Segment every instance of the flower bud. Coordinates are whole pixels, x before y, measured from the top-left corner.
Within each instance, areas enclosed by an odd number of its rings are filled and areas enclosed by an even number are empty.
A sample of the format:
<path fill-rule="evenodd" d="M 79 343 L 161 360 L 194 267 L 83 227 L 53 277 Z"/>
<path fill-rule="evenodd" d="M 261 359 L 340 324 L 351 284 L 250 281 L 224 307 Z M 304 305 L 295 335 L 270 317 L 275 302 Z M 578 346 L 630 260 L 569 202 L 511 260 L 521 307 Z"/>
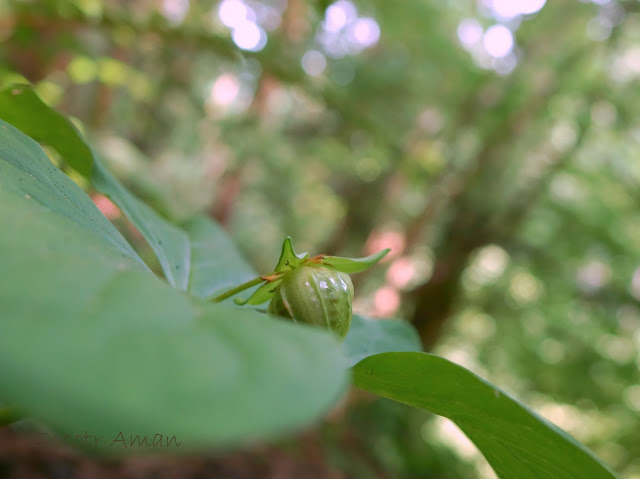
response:
<path fill-rule="evenodd" d="M 326 328 L 344 338 L 349 330 L 352 316 L 352 303 L 354 291 L 350 277 L 346 274 L 320 266 L 300 266 L 287 273 L 278 287 L 267 309 L 270 314 L 286 317 L 298 322 Z"/>

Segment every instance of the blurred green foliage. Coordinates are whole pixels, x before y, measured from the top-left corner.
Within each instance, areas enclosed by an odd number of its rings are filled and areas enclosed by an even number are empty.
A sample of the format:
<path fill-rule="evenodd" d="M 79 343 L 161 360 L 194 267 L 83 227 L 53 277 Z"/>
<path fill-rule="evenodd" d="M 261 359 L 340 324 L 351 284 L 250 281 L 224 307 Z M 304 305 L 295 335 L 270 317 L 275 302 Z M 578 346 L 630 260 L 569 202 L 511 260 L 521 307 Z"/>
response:
<path fill-rule="evenodd" d="M 371 315 L 398 315 L 413 319 L 429 348 L 499 384 L 593 449 L 627 479 L 640 479 L 640 306 L 640 121 L 640 2 L 616 0 L 547 2 L 531 0 L 459 0 L 448 2 L 245 0 L 31 1 L 0 1 L 0 83 L 28 79 L 47 102 L 78 119 L 124 182 L 173 220 L 181 221 L 196 212 L 207 212 L 232 233 L 258 271 L 268 271 L 282 236 L 291 235 L 302 250 L 357 256 L 390 246 L 394 251 L 384 267 L 356 279 L 356 310 Z M 321 431 L 327 461 L 356 476 L 491 478 L 484 461 L 446 421 L 381 400 L 349 409 L 344 424 L 326 424 Z M 122 218 L 114 220 L 130 238 L 138 238 Z"/>

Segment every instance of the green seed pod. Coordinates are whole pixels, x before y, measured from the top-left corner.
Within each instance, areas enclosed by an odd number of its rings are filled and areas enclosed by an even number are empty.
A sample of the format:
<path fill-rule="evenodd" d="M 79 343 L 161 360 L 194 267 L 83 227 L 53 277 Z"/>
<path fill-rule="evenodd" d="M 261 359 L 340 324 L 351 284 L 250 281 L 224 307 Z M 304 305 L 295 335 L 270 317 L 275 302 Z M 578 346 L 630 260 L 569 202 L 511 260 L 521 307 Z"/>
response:
<path fill-rule="evenodd" d="M 349 330 L 352 316 L 352 303 L 354 291 L 350 277 L 346 274 L 320 266 L 300 266 L 285 275 L 270 303 L 268 309 L 270 314 L 286 317 L 294 321 L 326 328 L 344 338 Z"/>

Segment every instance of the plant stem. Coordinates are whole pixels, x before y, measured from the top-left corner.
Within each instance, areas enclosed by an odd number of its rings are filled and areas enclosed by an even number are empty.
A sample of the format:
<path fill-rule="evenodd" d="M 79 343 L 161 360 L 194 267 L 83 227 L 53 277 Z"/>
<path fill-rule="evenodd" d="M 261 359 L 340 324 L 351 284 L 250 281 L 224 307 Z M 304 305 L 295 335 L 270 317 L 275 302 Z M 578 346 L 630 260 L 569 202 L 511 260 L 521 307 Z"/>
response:
<path fill-rule="evenodd" d="M 215 303 L 220 302 L 238 293 L 258 284 L 266 280 L 261 276 L 260 276 L 233 288 L 211 299 L 210 301 Z"/>
<path fill-rule="evenodd" d="M 8 425 L 19 420 L 21 418 L 14 409 L 10 407 L 0 407 L 0 427 Z"/>

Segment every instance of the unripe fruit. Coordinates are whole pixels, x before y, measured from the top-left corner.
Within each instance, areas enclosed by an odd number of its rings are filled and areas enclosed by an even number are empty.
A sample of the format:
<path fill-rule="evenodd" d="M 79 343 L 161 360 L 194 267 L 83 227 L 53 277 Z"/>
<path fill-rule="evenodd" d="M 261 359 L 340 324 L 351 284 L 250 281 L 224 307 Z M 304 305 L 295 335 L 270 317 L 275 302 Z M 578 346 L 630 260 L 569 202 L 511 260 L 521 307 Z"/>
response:
<path fill-rule="evenodd" d="M 267 309 L 270 314 L 286 317 L 294 321 L 321 327 L 327 328 L 343 338 L 347 335 L 350 325 L 352 316 L 352 303 L 354 291 L 350 277 L 346 274 L 320 266 L 300 266 L 287 273 L 278 287 Z"/>

